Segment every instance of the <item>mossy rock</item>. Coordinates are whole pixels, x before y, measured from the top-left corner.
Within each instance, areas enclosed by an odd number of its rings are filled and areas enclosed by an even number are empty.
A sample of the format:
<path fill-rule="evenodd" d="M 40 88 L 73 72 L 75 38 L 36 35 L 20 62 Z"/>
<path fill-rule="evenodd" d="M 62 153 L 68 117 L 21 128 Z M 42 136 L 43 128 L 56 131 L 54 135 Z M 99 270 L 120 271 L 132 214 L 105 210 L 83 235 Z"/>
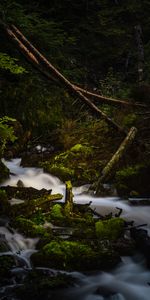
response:
<path fill-rule="evenodd" d="M 150 196 L 150 187 L 149 183 L 150 173 L 150 164 L 149 162 L 145 163 L 145 164 L 129 166 L 117 172 L 116 171 L 115 181 L 115 185 L 119 196 L 126 197 L 130 196 L 133 197 L 146 197 Z"/>
<path fill-rule="evenodd" d="M 45 171 L 57 176 L 63 181 L 71 180 L 74 185 L 77 184 L 83 184 L 89 182 L 93 182 L 93 178 L 97 178 L 98 177 L 98 173 L 95 169 L 95 164 L 94 167 L 92 163 L 93 159 L 93 148 L 85 145 L 79 144 L 75 144 L 71 149 L 57 155 L 52 159 L 41 164 Z"/>
<path fill-rule="evenodd" d="M 105 269 L 110 268 L 120 261 L 120 257 L 109 248 L 99 248 L 97 251 L 90 246 L 84 243 L 72 241 L 52 241 L 44 246 L 42 250 L 37 253 L 34 253 L 31 257 L 32 261 L 35 266 L 43 266 L 57 269 L 72 270 L 95 270 L 103 268 Z"/>
<path fill-rule="evenodd" d="M 36 237 L 45 238 L 50 240 L 52 237 L 52 233 L 51 228 L 45 229 L 42 225 L 38 225 L 36 224 L 32 221 L 23 217 L 16 217 L 12 224 L 14 228 L 20 229 L 18 230 L 26 235 L 26 236 L 31 237 Z"/>
<path fill-rule="evenodd" d="M 120 218 L 112 218 L 104 221 L 98 220 L 100 221 L 96 222 L 95 227 L 97 237 L 101 239 L 101 240 L 106 239 L 110 241 L 111 240 L 115 240 L 119 238 L 123 233 L 124 229 L 124 220 Z"/>

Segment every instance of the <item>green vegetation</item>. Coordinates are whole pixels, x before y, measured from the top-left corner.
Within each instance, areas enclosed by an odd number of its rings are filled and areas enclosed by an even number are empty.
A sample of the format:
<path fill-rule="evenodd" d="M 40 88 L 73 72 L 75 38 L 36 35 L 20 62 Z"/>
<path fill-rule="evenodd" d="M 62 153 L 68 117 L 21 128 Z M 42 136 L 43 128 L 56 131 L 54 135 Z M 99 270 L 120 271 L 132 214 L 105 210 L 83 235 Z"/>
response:
<path fill-rule="evenodd" d="M 148 196 L 150 192 L 149 185 L 149 178 L 148 180 L 150 173 L 150 165 L 148 161 L 143 164 L 132 165 L 122 169 L 117 172 L 115 178 L 115 184 L 119 195 L 122 196 L 131 196 L 135 197 L 139 196 L 140 197 L 147 197 L 147 194 Z"/>
<path fill-rule="evenodd" d="M 122 0 L 116 4 L 116 1 L 98 0 L 90 1 L 87 6 L 86 1 L 76 1 L 72 2 L 64 1 L 50 2 L 37 0 L 37 5 L 33 2 L 19 0 L 11 1 L 3 1 L 0 5 L 0 11 L 2 11 L 2 20 L 8 24 L 15 24 L 40 51 L 71 81 L 91 89 L 95 89 L 100 93 L 112 97 L 118 97 L 124 99 L 138 100 L 137 94 L 138 78 L 138 62 L 139 56 L 136 38 L 135 26 L 140 24 L 142 32 L 142 41 L 145 55 L 144 68 L 144 77 L 142 85 L 149 87 L 149 82 L 150 66 L 149 62 L 150 52 L 150 46 L 148 37 L 149 33 L 150 15 L 150 8 L 147 0 L 127 1 L 125 4 Z M 48 82 L 27 63 L 7 38 L 3 28 L 0 32 L 0 38 L 4 41 L 0 56 L 0 71 L 4 77 L 1 93 L 1 101 L 0 114 L 3 115 L 7 114 L 17 119 L 22 123 L 24 127 L 30 130 L 37 135 L 42 134 L 43 138 L 50 136 L 51 140 L 56 142 L 55 135 L 55 131 L 51 137 L 51 132 L 62 128 L 64 123 L 70 119 L 77 120 L 84 120 L 82 104 L 76 102 L 74 106 L 74 100 L 65 89 L 50 81 Z M 116 109 L 112 106 L 103 105 L 102 109 L 114 118 L 119 118 L 116 114 Z M 148 88 L 146 94 L 143 89 L 144 99 L 148 97 Z M 142 96 L 139 101 L 143 101 Z"/>
<path fill-rule="evenodd" d="M 71 149 L 57 155 L 49 161 L 47 161 L 41 164 L 45 171 L 57 176 L 63 181 L 70 180 L 75 184 L 80 184 L 90 182 L 92 182 L 94 177 L 95 178 L 96 178 L 98 174 L 96 170 L 94 169 L 93 165 L 95 161 L 94 160 L 94 152 L 92 148 L 88 146 L 85 146 L 81 144 L 75 144 Z M 93 164 L 92 162 L 93 159 Z"/>
<path fill-rule="evenodd" d="M 50 215 L 52 219 L 64 219 L 64 217 L 62 213 L 62 206 L 60 204 L 55 204 L 52 208 L 51 210 L 51 214 Z"/>
<path fill-rule="evenodd" d="M 114 218 L 104 221 L 100 221 L 96 222 L 95 226 L 96 230 L 96 235 L 101 239 L 115 240 L 121 236 L 123 232 L 124 226 L 124 220 L 120 218 Z"/>
<path fill-rule="evenodd" d="M 32 260 L 34 264 L 38 266 L 43 265 L 51 267 L 69 270 L 89 270 L 103 268 L 108 268 L 115 263 L 119 262 L 119 258 L 112 250 L 107 244 L 107 246 L 101 245 L 99 249 L 95 250 L 90 246 L 81 242 L 69 241 L 52 241 L 44 246 L 41 251 L 32 255 Z"/>
<path fill-rule="evenodd" d="M 5 148 L 8 141 L 13 142 L 16 140 L 16 136 L 14 135 L 14 131 L 13 126 L 11 126 L 10 127 L 9 122 L 15 122 L 16 120 L 6 116 L 1 118 L 0 119 L 0 159 L 4 153 Z"/>
<path fill-rule="evenodd" d="M 24 157 L 24 166 L 33 165 L 37 167 L 43 167 L 44 171 L 57 176 L 66 184 L 70 201 L 55 203 L 63 198 L 61 194 L 51 195 L 49 191 L 44 191 L 38 196 L 35 191 L 27 191 L 22 184 L 14 191 L 7 189 L 7 193 L 0 189 L 0 216 L 9 218 L 11 226 L 29 238 L 36 237 L 38 241 L 37 247 L 39 251 L 31 256 L 32 265 L 58 269 L 87 271 L 108 269 L 120 262 L 120 255 L 134 252 L 133 242 L 129 243 L 124 235 L 124 229 L 125 223 L 123 219 L 109 215 L 95 218 L 89 204 L 82 205 L 73 202 L 72 186 L 79 186 L 85 184 L 96 184 L 97 180 L 103 175 L 102 171 L 117 150 L 131 126 L 137 126 L 137 136 L 126 155 L 119 160 L 117 171 L 112 181 L 120 197 L 145 197 L 150 194 L 150 150 L 149 135 L 150 75 L 150 44 L 149 40 L 150 22 L 150 5 L 148 0 L 118 1 L 101 0 L 54 1 L 4 0 L 0 5 L 1 16 L 0 29 L 0 38 L 3 42 L 0 54 L 0 74 L 2 79 L 0 89 L 1 98 L 0 113 L 0 182 L 9 176 L 9 172 L 2 162 L 2 158 Z M 122 103 L 107 101 L 86 94 L 95 105 L 109 118 L 107 124 L 102 118 L 98 118 L 80 100 L 77 93 L 70 92 L 63 84 L 53 78 L 49 80 L 26 60 L 13 42 L 8 38 L 5 28 L 5 23 L 9 30 L 15 30 L 12 24 L 16 25 L 32 44 L 74 85 L 110 98 L 117 98 L 127 101 L 126 106 Z M 60 286 L 65 287 L 66 279 L 61 275 L 50 280 L 46 279 L 44 274 L 40 277 L 34 269 L 27 277 L 20 286 L 18 290 L 19 299 L 28 299 L 30 295 L 35 299 L 56 298 L 43 292 Z M 10 275 L 10 269 L 17 263 L 10 256 L 0 256 L 0 279 L 4 278 L 4 282 Z M 14 198 L 26 199 L 23 203 L 10 206 L 9 199 Z M 147 105 L 146 109 L 141 106 L 133 106 L 137 101 Z M 112 121 L 120 126 L 122 130 L 116 130 L 116 126 L 109 126 Z M 6 250 L 2 239 L 0 251 Z M 41 145 L 43 150 L 38 150 L 36 145 Z M 112 189 L 106 193 L 112 195 Z M 104 186 L 101 194 L 105 194 Z M 45 68 L 42 63 L 41 68 Z"/>
<path fill-rule="evenodd" d="M 25 68 L 22 67 L 16 64 L 16 62 L 19 60 L 15 58 L 12 58 L 8 55 L 5 53 L 1 53 L 0 51 L 0 68 L 5 70 L 9 70 L 12 74 L 21 74 L 25 72 L 26 72 Z"/>

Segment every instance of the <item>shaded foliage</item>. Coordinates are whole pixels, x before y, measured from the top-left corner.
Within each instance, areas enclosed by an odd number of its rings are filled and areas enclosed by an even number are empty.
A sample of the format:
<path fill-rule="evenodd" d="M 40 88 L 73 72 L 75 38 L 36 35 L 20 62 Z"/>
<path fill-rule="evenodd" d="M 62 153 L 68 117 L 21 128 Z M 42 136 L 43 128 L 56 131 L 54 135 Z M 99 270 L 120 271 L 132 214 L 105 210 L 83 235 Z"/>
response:
<path fill-rule="evenodd" d="M 99 0 L 65 1 L 30 1 L 14 0 L 16 1 L 5 0 L 0 5 L 1 17 L 5 22 L 17 25 L 33 44 L 70 80 L 86 87 L 96 88 L 101 93 L 105 95 L 126 98 L 130 96 L 130 90 L 138 80 L 138 52 L 135 34 L 135 26 L 140 25 L 142 29 L 142 39 L 145 55 L 144 81 L 149 85 L 149 76 L 150 66 L 149 62 L 150 50 L 149 35 L 150 27 L 150 6 L 149 1 L 145 0 L 121 1 Z M 5 60 L 5 73 L 2 62 L 0 72 L 5 75 L 2 81 L 2 104 L 0 110 L 1 115 L 8 114 L 13 117 L 17 117 L 26 127 L 31 129 L 39 134 L 45 130 L 45 123 L 50 130 L 59 128 L 66 117 L 76 118 L 80 113 L 80 105 L 68 106 L 72 99 L 63 89 L 50 82 L 45 82 L 45 78 L 38 74 L 22 57 L 9 41 L 1 28 L 0 31 L 0 38 L 4 41 L 1 52 Z M 8 74 L 6 69 L 13 70 L 12 75 Z M 24 69 L 28 72 L 20 74 Z M 19 66 L 16 68 L 16 62 Z M 107 110 L 106 106 L 103 110 Z"/>

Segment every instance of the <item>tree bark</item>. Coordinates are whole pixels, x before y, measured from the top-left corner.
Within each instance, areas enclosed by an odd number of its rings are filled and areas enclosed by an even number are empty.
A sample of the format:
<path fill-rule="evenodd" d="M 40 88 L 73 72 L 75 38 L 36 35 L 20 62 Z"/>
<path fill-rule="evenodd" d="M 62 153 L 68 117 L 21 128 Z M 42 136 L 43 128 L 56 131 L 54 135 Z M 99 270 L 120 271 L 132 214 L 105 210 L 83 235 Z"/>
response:
<path fill-rule="evenodd" d="M 144 48 L 142 38 L 142 29 L 140 24 L 139 24 L 135 26 L 135 30 L 136 40 L 138 51 L 138 78 L 139 84 L 143 81 L 144 73 Z"/>
<path fill-rule="evenodd" d="M 101 189 L 103 183 L 104 183 L 110 179 L 115 172 L 121 159 L 123 156 L 127 151 L 129 147 L 133 142 L 135 140 L 136 132 L 137 134 L 137 129 L 134 127 L 132 127 L 129 132 L 128 134 L 121 144 L 116 152 L 112 157 L 105 167 L 104 168 L 102 172 L 102 174 L 98 181 L 96 190 L 96 194 L 98 195 Z"/>

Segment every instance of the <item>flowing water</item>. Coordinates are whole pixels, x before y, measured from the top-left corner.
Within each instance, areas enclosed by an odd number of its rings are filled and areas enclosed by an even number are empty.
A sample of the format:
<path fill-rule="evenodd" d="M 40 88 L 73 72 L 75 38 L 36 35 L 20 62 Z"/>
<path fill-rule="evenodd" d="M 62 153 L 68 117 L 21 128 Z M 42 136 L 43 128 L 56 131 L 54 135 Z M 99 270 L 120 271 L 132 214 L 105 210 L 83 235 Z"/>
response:
<path fill-rule="evenodd" d="M 120 265 L 110 273 L 102 272 L 98 272 L 91 275 L 87 275 L 76 272 L 71 273 L 72 276 L 78 279 L 78 283 L 76 287 L 68 289 L 64 297 L 61 296 L 62 299 L 75 300 L 78 296 L 78 300 L 146 300 L 150 300 L 150 271 L 146 269 L 143 257 L 136 256 L 135 258 L 123 257 Z M 146 229 L 150 231 L 150 206 L 130 206 L 125 200 L 121 200 L 117 197 L 95 197 L 88 194 L 88 185 L 73 188 L 74 198 L 74 202 L 81 203 L 88 203 L 91 201 L 91 207 L 102 215 L 105 215 L 112 212 L 114 215 L 118 212 L 118 208 L 123 209 L 122 216 L 127 220 L 134 220 L 136 225 L 144 224 L 147 223 Z M 22 180 L 25 186 L 40 189 L 44 188 L 48 189 L 52 189 L 52 193 L 65 193 L 65 185 L 57 178 L 49 174 L 43 173 L 43 169 L 33 168 L 22 168 L 20 165 L 20 159 L 15 159 L 11 161 L 4 161 L 7 166 L 11 171 L 11 175 L 9 179 L 2 184 L 16 186 L 19 179 Z M 30 261 L 30 255 L 35 251 L 37 240 L 24 237 L 16 231 L 9 227 L 6 220 L 0 219 L 0 237 L 4 237 L 8 245 L 7 254 L 13 255 L 22 261 L 22 269 L 27 270 L 31 268 Z M 12 199 L 12 204 L 17 200 Z"/>

